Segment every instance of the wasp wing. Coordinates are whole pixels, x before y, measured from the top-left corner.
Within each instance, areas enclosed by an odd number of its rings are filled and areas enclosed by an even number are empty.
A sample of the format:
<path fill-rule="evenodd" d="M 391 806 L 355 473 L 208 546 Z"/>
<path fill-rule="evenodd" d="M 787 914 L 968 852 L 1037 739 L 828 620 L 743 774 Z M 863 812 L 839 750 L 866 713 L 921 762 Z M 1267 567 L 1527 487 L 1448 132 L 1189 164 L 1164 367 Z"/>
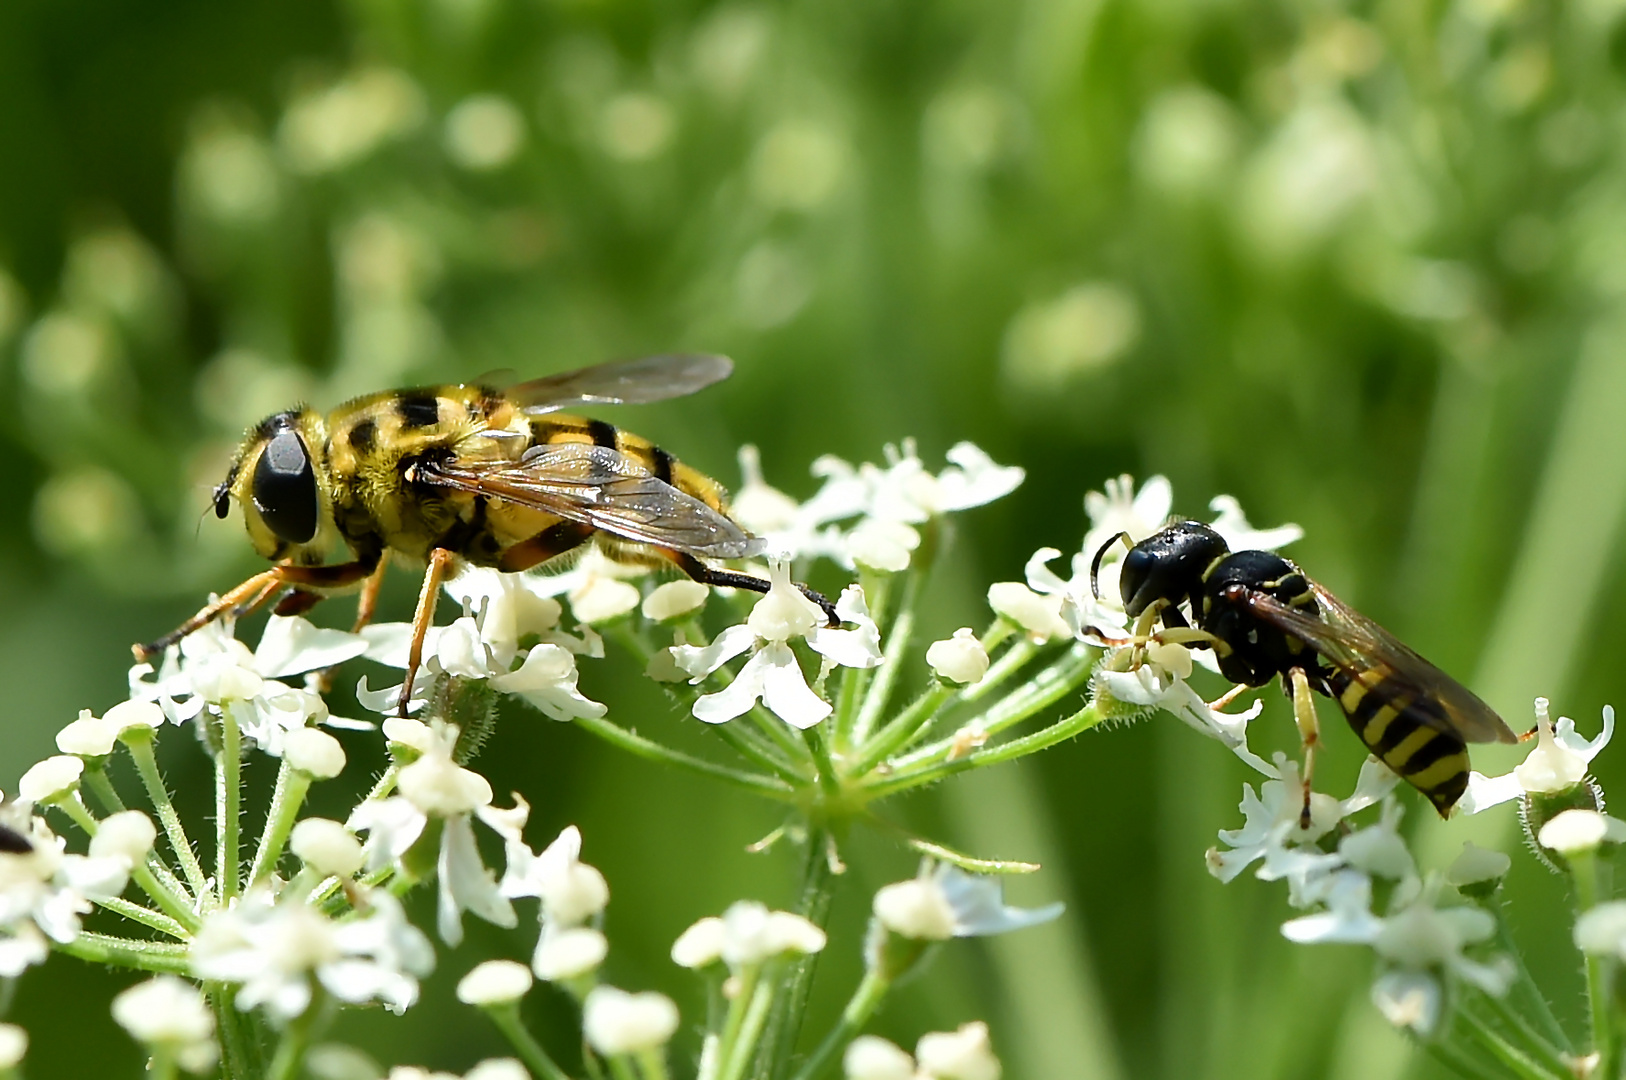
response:
<path fill-rule="evenodd" d="M 503 393 L 529 414 L 537 415 L 580 404 L 636 404 L 653 402 L 688 395 L 725 378 L 732 372 L 732 361 L 725 356 L 709 354 L 666 354 L 627 361 L 612 362 L 547 376 L 506 388 Z"/>
<path fill-rule="evenodd" d="M 653 475 L 639 463 L 614 448 L 594 444 L 568 443 L 533 447 L 518 461 L 448 461 L 423 464 L 416 473 L 422 482 L 482 495 L 590 525 L 622 539 L 712 558 L 738 558 L 757 554 L 765 543 L 710 506 Z"/>
<path fill-rule="evenodd" d="M 1318 583 L 1309 582 L 1320 607 L 1320 617 L 1282 603 L 1265 593 L 1250 590 L 1248 603 L 1252 612 L 1280 629 L 1309 643 L 1324 659 L 1356 680 L 1364 673 L 1377 672 L 1415 700 L 1438 703 L 1439 710 L 1417 710 L 1416 717 L 1470 742 L 1517 742 L 1517 737 L 1494 711 L 1476 695 L 1390 634 L 1374 621 L 1346 605 Z"/>

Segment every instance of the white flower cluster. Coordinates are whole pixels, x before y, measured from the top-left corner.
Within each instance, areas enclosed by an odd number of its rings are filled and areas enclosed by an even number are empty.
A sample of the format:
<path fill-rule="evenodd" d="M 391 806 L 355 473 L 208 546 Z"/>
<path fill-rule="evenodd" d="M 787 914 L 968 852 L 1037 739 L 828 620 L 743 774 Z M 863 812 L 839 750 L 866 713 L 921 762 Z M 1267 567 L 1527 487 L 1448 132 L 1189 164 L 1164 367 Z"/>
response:
<path fill-rule="evenodd" d="M 873 1035 L 860 1036 L 848 1046 L 843 1059 L 846 1080 L 1000 1080 L 1002 1069 L 992 1050 L 987 1024 L 977 1021 L 963 1025 L 954 1032 L 929 1033 L 919 1040 L 913 1057 L 890 1041 Z"/>

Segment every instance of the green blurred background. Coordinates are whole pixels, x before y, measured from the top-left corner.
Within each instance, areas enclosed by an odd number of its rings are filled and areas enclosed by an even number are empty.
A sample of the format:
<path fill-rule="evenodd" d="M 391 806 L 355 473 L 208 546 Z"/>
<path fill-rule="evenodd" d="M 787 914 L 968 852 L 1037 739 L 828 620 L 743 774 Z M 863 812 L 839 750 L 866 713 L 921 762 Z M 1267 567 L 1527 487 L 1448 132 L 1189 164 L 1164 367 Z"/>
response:
<path fill-rule="evenodd" d="M 1040 546 L 1076 547 L 1085 527 L 1081 495 L 1121 471 L 1169 474 L 1183 513 L 1232 492 L 1260 525 L 1297 520 L 1308 535 L 1291 553 L 1323 582 L 1471 684 L 1522 730 L 1538 692 L 1590 731 L 1623 684 L 1619 524 L 1626 494 L 1626 163 L 1620 150 L 1626 43 L 1621 0 L 1256 0 L 1068 0 L 722 3 L 597 0 L 252 0 L 226 5 L 187 0 L 13 0 L 0 10 L 0 679 L 5 692 L 0 785 L 8 789 L 77 710 L 120 700 L 129 641 L 151 637 L 257 566 L 236 522 L 198 521 L 238 430 L 298 398 L 328 407 L 352 393 L 510 368 L 526 374 L 682 347 L 730 353 L 736 376 L 693 400 L 612 415 L 733 485 L 737 445 L 758 443 L 771 482 L 805 497 L 816 454 L 877 460 L 882 443 L 915 435 L 930 463 L 962 437 L 1029 471 L 1017 495 L 966 515 L 928 598 L 927 640 L 987 619 L 982 593 Z M 1242 765 L 1165 716 L 951 784 L 890 809 L 908 824 L 979 854 L 1045 862 L 1013 895 L 1070 902 L 1063 922 L 991 943 L 956 945 L 887 1007 L 878 1029 L 901 1042 L 981 1016 L 1014 1077 L 1430 1077 L 1366 1003 L 1371 958 L 1357 949 L 1288 947 L 1284 889 L 1245 878 L 1223 888 L 1202 867 L 1216 829 L 1237 825 Z M 742 852 L 777 823 L 772 808 L 611 753 L 571 728 L 515 711 L 482 762 L 497 789 L 529 796 L 536 842 L 574 821 L 612 884 L 610 979 L 697 1002 L 665 951 L 682 927 L 742 896 L 789 902 L 794 855 Z M 26 975 L 12 1016 L 33 1032 L 30 1076 L 134 1075 L 139 1054 L 106 1018 L 105 1001 L 128 980 L 56 960 Z M 473 928 L 404 1025 L 374 1013 L 347 1017 L 336 1033 L 384 1061 L 462 1069 L 501 1046 L 449 987 L 477 958 L 526 954 L 536 931 Z M 914 864 L 886 839 L 857 834 L 815 997 L 815 1025 L 828 1021 L 853 983 L 869 892 Z M 1561 885 L 1521 854 L 1510 889 L 1527 955 L 1575 1021 L 1578 984 Z M 582 686 L 624 719 L 683 738 L 685 724 L 627 662 L 589 665 Z M 1439 827 L 1415 799 L 1408 815 L 1437 866 L 1468 836 L 1514 848 L 1511 814 Z M 210 784 L 183 737 L 169 746 L 169 773 L 201 821 Z M 1347 790 L 1362 754 L 1328 707 L 1327 789 Z M 528 1006 L 555 1045 L 570 1044 L 563 1000 L 538 992 Z M 1290 747 L 1292 726 L 1272 693 L 1255 745 Z M 384 615 L 403 618 L 412 584 L 398 574 Z M 372 763 L 367 739 L 347 738 L 353 761 Z"/>

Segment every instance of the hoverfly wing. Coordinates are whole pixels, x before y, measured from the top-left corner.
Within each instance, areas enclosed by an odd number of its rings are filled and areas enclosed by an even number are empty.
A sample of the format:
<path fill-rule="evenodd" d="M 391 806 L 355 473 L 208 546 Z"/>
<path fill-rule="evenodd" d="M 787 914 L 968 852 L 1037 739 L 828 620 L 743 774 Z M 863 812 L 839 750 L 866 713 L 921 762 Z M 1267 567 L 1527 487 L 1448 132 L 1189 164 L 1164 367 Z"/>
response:
<path fill-rule="evenodd" d="M 1374 622 L 1351 608 L 1313 580 L 1309 583 L 1320 607 L 1320 618 L 1289 606 L 1264 593 L 1253 591 L 1248 599 L 1252 612 L 1284 631 L 1309 643 L 1324 659 L 1358 681 L 1363 673 L 1377 672 L 1415 698 L 1437 702 L 1439 710 L 1418 710 L 1417 718 L 1470 742 L 1517 742 L 1517 738 L 1496 713 L 1476 695 Z"/>
<path fill-rule="evenodd" d="M 548 376 L 506 388 L 504 394 L 528 414 L 537 415 L 576 405 L 589 404 L 636 404 L 654 402 L 687 395 L 726 378 L 732 372 L 733 362 L 725 356 L 710 354 L 665 354 L 635 360 L 607 363 Z"/>
<path fill-rule="evenodd" d="M 655 477 L 638 462 L 612 447 L 577 442 L 534 447 L 518 462 L 451 461 L 424 465 L 423 481 L 472 492 L 587 524 L 623 539 L 712 558 L 740 558 L 760 553 L 764 543 L 704 502 Z"/>

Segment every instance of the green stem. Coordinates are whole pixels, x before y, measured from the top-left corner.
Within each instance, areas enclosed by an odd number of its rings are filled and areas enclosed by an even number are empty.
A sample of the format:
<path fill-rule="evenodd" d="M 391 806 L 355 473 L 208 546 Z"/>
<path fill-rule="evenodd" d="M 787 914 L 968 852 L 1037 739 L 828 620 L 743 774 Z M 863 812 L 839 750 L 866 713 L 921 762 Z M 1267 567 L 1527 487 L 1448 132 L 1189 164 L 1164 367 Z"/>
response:
<path fill-rule="evenodd" d="M 179 940 L 188 940 L 191 936 L 189 929 L 173 918 L 121 898 L 110 898 L 94 901 L 98 906 L 122 917 L 160 932 Z"/>
<path fill-rule="evenodd" d="M 1549 1070 L 1562 1075 L 1571 1069 L 1563 1052 L 1539 1033 L 1535 1031 L 1525 1019 L 1507 1005 L 1504 1000 L 1493 995 L 1486 993 L 1481 995 L 1503 1025 L 1518 1037 L 1523 1046 Z"/>
<path fill-rule="evenodd" d="M 82 786 L 89 788 L 96 796 L 106 812 L 110 814 L 122 811 L 127 808 L 102 767 L 87 768 L 82 777 Z"/>
<path fill-rule="evenodd" d="M 720 724 L 706 725 L 714 734 L 744 758 L 766 769 L 776 777 L 792 785 L 803 785 L 810 777 L 784 757 L 765 739 L 749 727 L 736 725 L 731 721 Z M 776 721 L 782 729 L 786 726 Z"/>
<path fill-rule="evenodd" d="M 384 799 L 392 793 L 398 780 L 401 767 L 399 763 L 393 761 L 380 777 L 366 797 L 364 801 L 375 801 Z"/>
<path fill-rule="evenodd" d="M 640 1070 L 645 1080 L 670 1080 L 664 1050 L 648 1050 L 635 1055 Z"/>
<path fill-rule="evenodd" d="M 151 1046 L 151 1050 L 145 1074 L 155 1080 L 175 1080 L 178 1074 L 176 1056 L 172 1048 L 162 1045 Z"/>
<path fill-rule="evenodd" d="M 962 700 L 970 703 L 992 692 L 1029 663 L 1040 650 L 1040 646 L 1023 636 L 1011 645 L 1006 651 L 993 661 L 981 680 L 961 691 Z M 991 630 L 982 640 L 985 650 L 991 654 L 1002 636 L 994 636 Z"/>
<path fill-rule="evenodd" d="M 907 578 L 898 614 L 889 630 L 883 652 L 883 660 L 874 673 L 851 732 L 853 745 L 866 742 L 889 701 L 897 675 L 910 648 L 915 626 L 915 610 L 921 583 L 925 576 L 923 568 L 912 567 Z"/>
<path fill-rule="evenodd" d="M 51 943 L 54 950 L 89 962 L 123 967 L 151 972 L 190 975 L 189 951 L 185 945 L 171 943 L 139 941 L 90 932 L 82 932 L 70 943 Z"/>
<path fill-rule="evenodd" d="M 784 1076 L 797 1043 L 818 958 L 817 953 L 792 959 L 780 994 L 757 1055 L 757 1077 Z M 827 925 L 838 873 L 832 863 L 834 835 L 828 826 L 809 823 L 807 848 L 797 912 L 822 929 Z"/>
<path fill-rule="evenodd" d="M 311 782 L 310 776 L 294 768 L 285 756 L 281 763 L 265 825 L 258 843 L 248 879 L 250 889 L 270 874 L 279 861 L 289 836 L 295 824 Z"/>
<path fill-rule="evenodd" d="M 221 748 L 216 760 L 216 808 L 217 822 L 216 881 L 223 902 L 228 902 L 238 896 L 240 885 L 241 826 L 241 785 L 242 751 L 240 730 L 236 717 L 237 704 L 233 701 L 221 709 Z"/>
<path fill-rule="evenodd" d="M 313 985 L 312 998 L 303 1013 L 291 1020 L 283 1031 L 274 1056 L 266 1074 L 267 1080 L 293 1080 L 301 1074 L 318 1016 L 327 1011 L 327 999 L 325 991 L 318 985 Z"/>
<path fill-rule="evenodd" d="M 1591 1026 L 1592 1050 L 1600 1056 L 1595 1076 L 1613 1076 L 1612 1065 L 1614 1055 L 1609 970 L 1611 961 L 1589 953 L 1584 956 Z M 1583 914 L 1597 905 L 1601 898 L 1601 886 L 1599 861 L 1595 850 L 1570 854 L 1568 861 L 1576 891 L 1578 909 Z"/>
<path fill-rule="evenodd" d="M 890 988 L 891 982 L 872 968 L 867 972 L 845 1008 L 838 1023 L 812 1053 L 795 1074 L 794 1080 L 815 1080 L 863 1029 L 878 1008 Z"/>
<path fill-rule="evenodd" d="M 861 747 L 857 757 L 847 765 L 846 774 L 852 777 L 862 777 L 901 748 L 906 746 L 931 725 L 957 694 L 956 688 L 939 680 L 930 685 L 919 697 Z"/>
<path fill-rule="evenodd" d="M 781 800 L 790 800 L 796 790 L 781 780 L 735 769 L 692 756 L 647 739 L 606 720 L 591 718 L 577 718 L 574 723 L 609 743 L 647 760 L 676 766 L 711 777 L 725 780 L 740 787 Z"/>
<path fill-rule="evenodd" d="M 747 967 L 735 975 L 738 983 L 724 1019 L 718 1042 L 718 1051 L 710 1071 L 702 1071 L 699 1080 L 719 1080 L 725 1067 L 735 1056 L 749 1003 L 754 999 L 757 987 L 762 978 L 762 966 L 758 964 Z"/>
<path fill-rule="evenodd" d="M 995 747 L 985 748 L 951 761 L 923 763 L 908 769 L 901 769 L 881 781 L 862 785 L 865 798 L 881 798 L 903 790 L 932 783 L 963 771 L 1015 759 L 1035 753 L 1072 738 L 1098 724 L 1101 718 L 1092 703 L 1072 715 L 1046 728 Z"/>
<path fill-rule="evenodd" d="M 1498 941 L 1505 953 L 1512 958 L 1516 973 L 1516 986 L 1527 1005 L 1544 1027 L 1548 1038 L 1565 1052 L 1573 1052 L 1573 1044 L 1554 1013 L 1545 995 L 1531 974 L 1523 958 L 1522 952 L 1513 938 L 1507 916 L 1507 907 L 1504 900 L 1499 899 L 1494 909 L 1497 919 Z"/>
<path fill-rule="evenodd" d="M 1510 1043 L 1467 1010 L 1459 1010 L 1458 1015 L 1473 1037 L 1481 1046 L 1522 1080 L 1573 1080 L 1574 1073 L 1549 1072 L 1519 1049 Z"/>
<path fill-rule="evenodd" d="M 762 1034 L 776 996 L 775 980 L 768 978 L 758 979 L 735 1036 L 728 1048 L 728 1059 L 720 1070 L 719 1080 L 741 1080 L 753 1056 L 752 1052 Z M 757 1053 L 758 1062 L 774 1060 L 763 1055 L 772 1041 L 770 1037 L 762 1040 L 762 1050 Z M 773 1075 L 759 1067 L 754 1076 L 767 1077 Z"/>
<path fill-rule="evenodd" d="M 243 1028 L 248 1018 L 233 1007 L 234 987 L 218 982 L 205 983 L 207 996 L 216 1020 L 216 1028 L 222 1050 L 222 1080 L 251 1080 L 263 1074 L 264 1063 L 259 1053 L 257 1044 Z"/>
<path fill-rule="evenodd" d="M 517 1003 L 510 1002 L 503 1005 L 490 1007 L 483 1010 L 511 1044 L 520 1058 L 532 1074 L 545 1080 L 569 1080 L 568 1076 L 553 1060 L 525 1027 L 520 1017 Z"/>
<path fill-rule="evenodd" d="M 100 906 L 177 938 L 188 937 L 187 931 L 196 931 L 201 923 L 183 898 L 159 880 L 146 863 L 131 867 L 131 876 L 153 901 L 167 913 L 168 918 L 123 900 L 99 901 Z M 73 797 L 61 799 L 51 805 L 72 819 L 88 836 L 94 837 L 99 829 L 99 823 L 75 793 Z"/>
<path fill-rule="evenodd" d="M 829 745 L 817 726 L 802 730 L 802 735 L 817 770 L 817 780 L 820 787 L 829 796 L 836 796 L 840 789 L 840 780 L 830 753 Z"/>
<path fill-rule="evenodd" d="M 157 764 L 151 734 L 144 734 L 127 738 L 126 745 L 181 868 L 192 894 L 200 899 L 208 895 L 208 882 L 172 802 Z"/>

